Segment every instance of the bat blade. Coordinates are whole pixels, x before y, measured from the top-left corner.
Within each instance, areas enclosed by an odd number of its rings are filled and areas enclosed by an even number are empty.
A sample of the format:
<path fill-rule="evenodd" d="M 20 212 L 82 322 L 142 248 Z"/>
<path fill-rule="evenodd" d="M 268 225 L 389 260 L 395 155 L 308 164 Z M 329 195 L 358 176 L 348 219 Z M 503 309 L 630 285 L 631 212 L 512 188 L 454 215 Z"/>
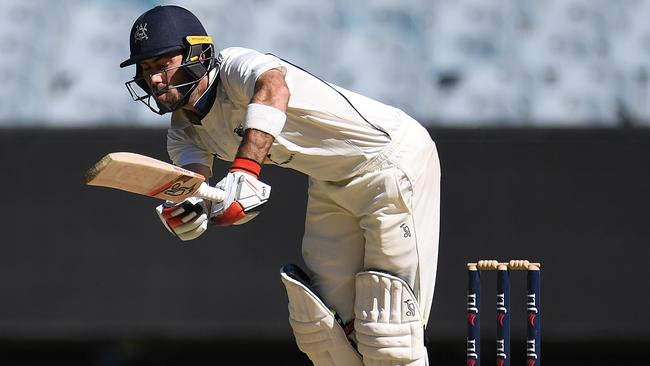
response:
<path fill-rule="evenodd" d="M 202 175 L 144 155 L 126 152 L 115 152 L 105 156 L 86 172 L 85 177 L 86 184 L 96 186 L 108 187 L 139 194 L 175 202 L 180 202 L 192 196 L 199 196 L 216 200 L 213 196 L 206 197 L 206 190 L 211 190 L 220 195 L 221 191 L 203 184 L 206 178 Z"/>

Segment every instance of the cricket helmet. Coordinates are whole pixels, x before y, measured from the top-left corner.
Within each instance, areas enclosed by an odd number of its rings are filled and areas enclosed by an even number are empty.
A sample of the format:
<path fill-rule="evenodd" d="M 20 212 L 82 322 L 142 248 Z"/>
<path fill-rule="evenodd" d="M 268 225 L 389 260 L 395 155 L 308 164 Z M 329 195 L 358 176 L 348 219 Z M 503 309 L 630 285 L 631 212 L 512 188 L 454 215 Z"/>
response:
<path fill-rule="evenodd" d="M 211 70 L 218 66 L 212 39 L 196 16 L 188 10 L 178 6 L 168 5 L 157 6 L 149 10 L 136 19 L 131 29 L 130 36 L 130 57 L 119 65 L 123 68 L 130 65 L 136 64 L 136 73 L 132 80 L 125 83 L 130 94 L 135 101 L 141 101 L 153 111 L 159 114 L 163 114 L 180 108 L 187 103 L 188 99 L 200 80 L 208 75 Z M 156 110 L 151 104 L 151 99 L 155 94 L 149 87 L 145 80 L 148 75 L 143 75 L 140 63 L 144 60 L 179 51 L 184 55 L 181 65 L 173 67 L 182 69 L 188 75 L 189 81 L 179 85 L 170 85 L 166 88 L 178 88 L 184 97 L 173 106 L 164 106 L 158 105 Z M 136 84 L 142 90 L 144 94 L 135 89 Z"/>

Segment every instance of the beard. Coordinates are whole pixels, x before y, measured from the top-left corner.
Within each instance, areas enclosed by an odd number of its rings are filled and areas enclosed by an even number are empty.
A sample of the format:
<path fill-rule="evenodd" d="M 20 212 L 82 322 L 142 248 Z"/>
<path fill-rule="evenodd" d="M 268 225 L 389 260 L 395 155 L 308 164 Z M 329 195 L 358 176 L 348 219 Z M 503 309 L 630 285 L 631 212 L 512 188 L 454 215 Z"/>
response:
<path fill-rule="evenodd" d="M 178 89 L 172 87 L 170 88 L 165 88 L 154 93 L 156 101 L 159 105 L 165 106 L 169 108 L 179 103 L 182 98 L 182 96 L 178 90 Z"/>
<path fill-rule="evenodd" d="M 189 86 L 178 87 L 168 86 L 154 93 L 156 103 L 160 111 L 164 113 L 171 112 L 181 108 L 187 103 L 187 97 L 190 91 L 191 87 Z"/>

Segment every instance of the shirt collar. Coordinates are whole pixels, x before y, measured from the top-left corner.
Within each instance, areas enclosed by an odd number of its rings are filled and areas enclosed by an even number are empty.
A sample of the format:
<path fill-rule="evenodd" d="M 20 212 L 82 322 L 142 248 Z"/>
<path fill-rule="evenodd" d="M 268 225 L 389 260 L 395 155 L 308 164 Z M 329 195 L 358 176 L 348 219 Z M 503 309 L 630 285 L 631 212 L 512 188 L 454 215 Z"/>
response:
<path fill-rule="evenodd" d="M 182 129 L 192 125 L 201 125 L 201 121 L 210 111 L 216 98 L 216 89 L 219 82 L 218 69 L 212 69 L 208 76 L 210 83 L 203 95 L 198 99 L 194 106 L 198 113 L 191 113 L 182 109 L 172 112 L 171 123 L 171 129 Z"/>
<path fill-rule="evenodd" d="M 205 117 L 210 111 L 214 103 L 216 96 L 216 86 L 217 88 L 219 78 L 217 76 L 216 69 L 213 69 L 208 76 L 211 80 L 209 85 L 206 91 L 197 101 L 194 106 L 198 112 L 201 119 Z"/>

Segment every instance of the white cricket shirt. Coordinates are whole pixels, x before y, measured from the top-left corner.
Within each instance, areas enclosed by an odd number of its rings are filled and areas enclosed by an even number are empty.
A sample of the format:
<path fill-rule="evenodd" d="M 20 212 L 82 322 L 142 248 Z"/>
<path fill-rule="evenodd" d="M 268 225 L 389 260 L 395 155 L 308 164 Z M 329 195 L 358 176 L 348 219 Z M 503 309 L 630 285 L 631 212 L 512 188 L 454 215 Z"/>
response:
<path fill-rule="evenodd" d="M 206 116 L 197 124 L 192 124 L 188 115 L 182 109 L 173 113 L 167 141 L 168 152 L 174 164 L 182 166 L 192 163 L 198 163 L 211 167 L 213 156 L 229 161 L 233 161 L 241 140 L 241 128 L 247 107 L 253 95 L 256 80 L 264 72 L 277 67 L 284 72 L 290 95 L 287 112 L 287 120 L 281 133 L 274 142 L 265 162 L 297 170 L 318 180 L 337 181 L 352 177 L 400 136 L 405 124 L 417 122 L 405 116 L 400 110 L 326 82 L 274 56 L 243 48 L 228 48 L 220 52 L 221 62 L 218 72 L 215 101 Z"/>

